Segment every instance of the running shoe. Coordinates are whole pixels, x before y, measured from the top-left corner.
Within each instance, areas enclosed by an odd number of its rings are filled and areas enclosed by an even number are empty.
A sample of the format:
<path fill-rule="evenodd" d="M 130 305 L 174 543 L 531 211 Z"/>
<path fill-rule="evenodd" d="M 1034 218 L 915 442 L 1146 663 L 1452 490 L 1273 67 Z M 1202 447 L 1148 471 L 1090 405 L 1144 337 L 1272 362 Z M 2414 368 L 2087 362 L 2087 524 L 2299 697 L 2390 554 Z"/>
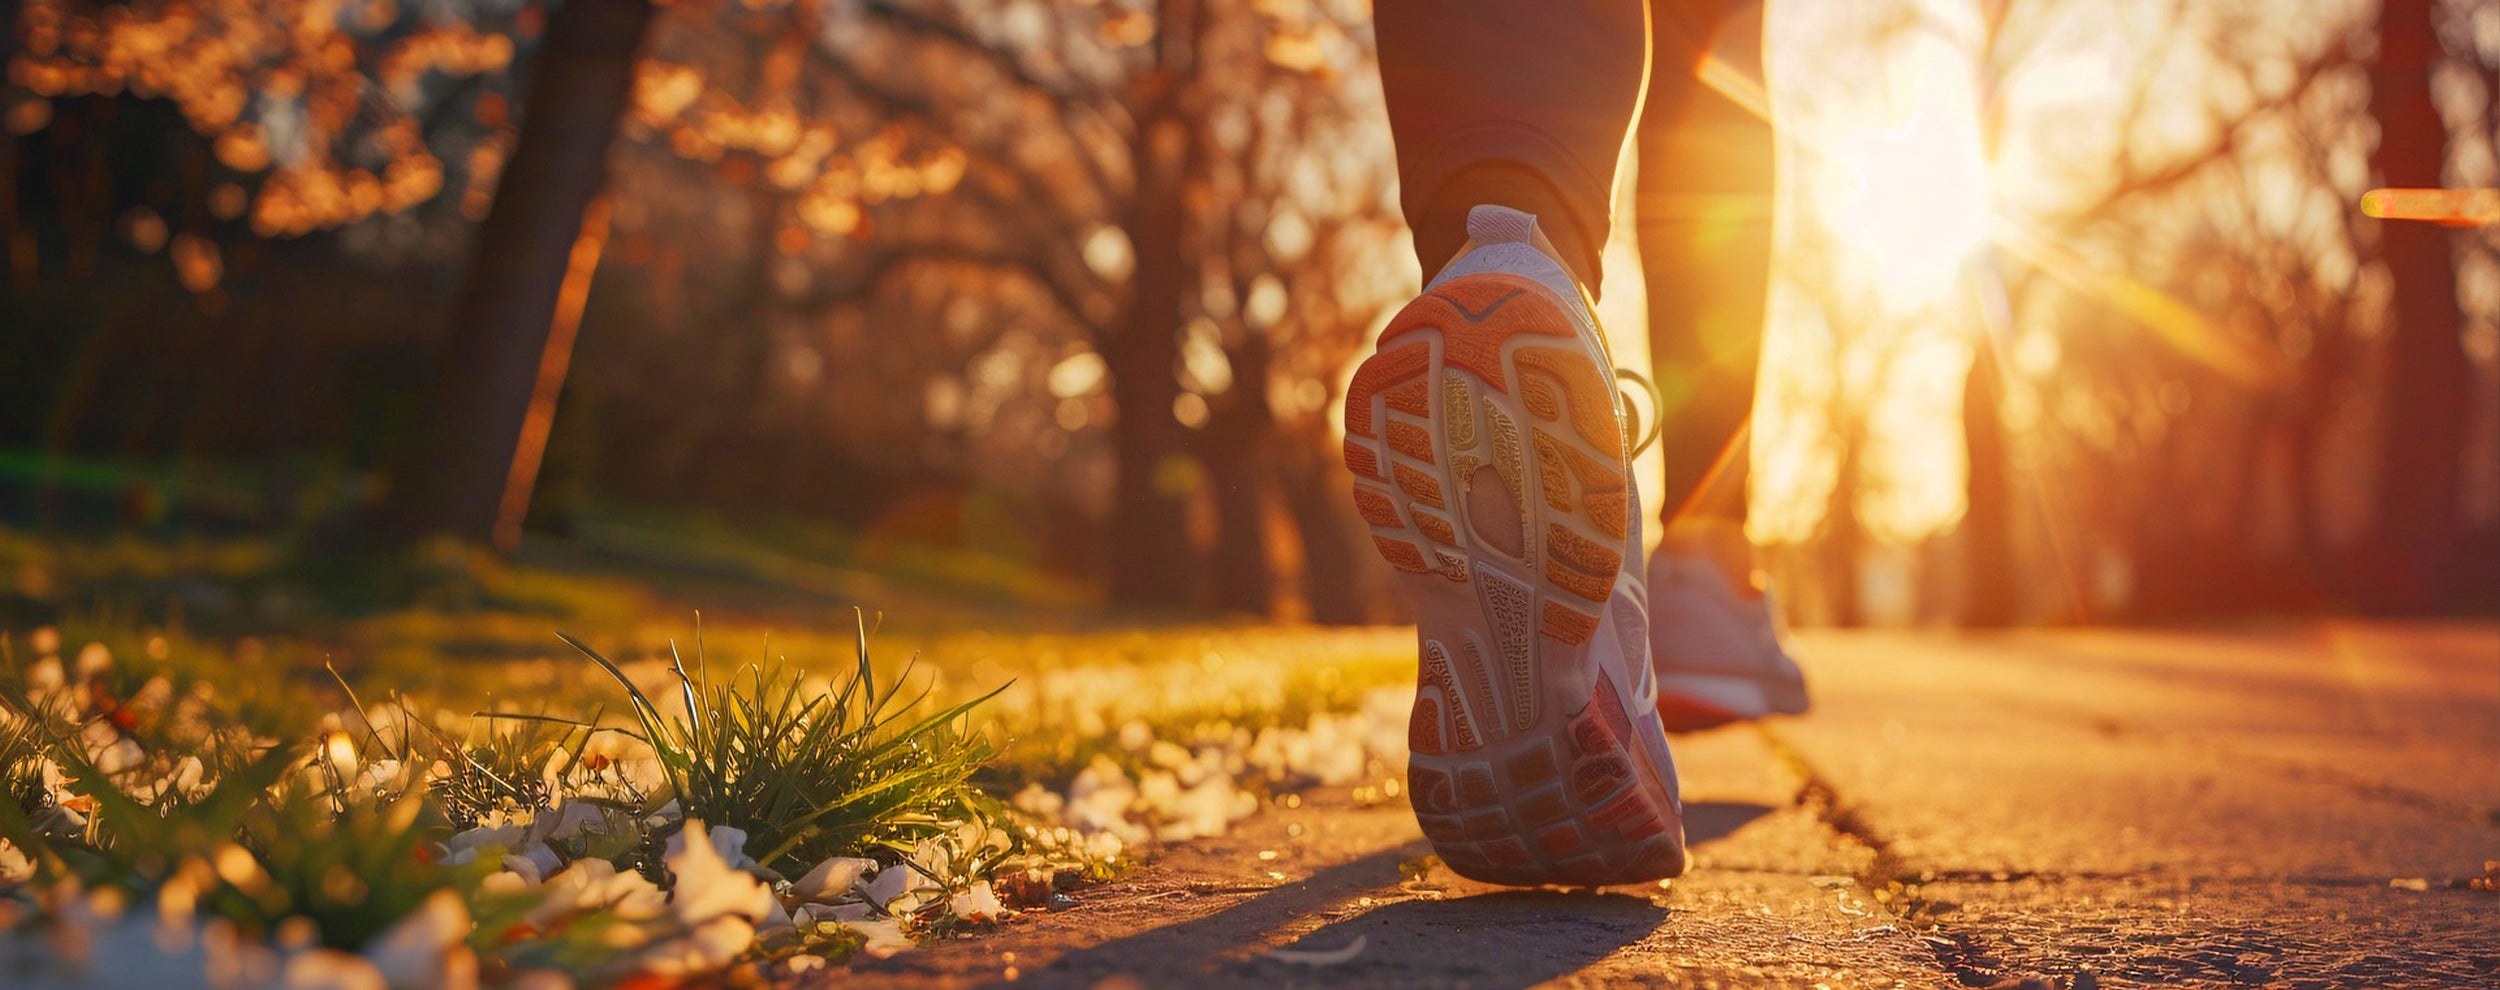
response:
<path fill-rule="evenodd" d="M 1739 591 L 1729 583 L 1720 567 L 1700 556 L 1660 552 L 1652 557 L 1648 574 L 1653 659 L 1658 685 L 1657 705 L 1668 732 L 1689 732 L 1779 714 L 1802 714 L 1810 704 L 1800 666 L 1790 652 L 1768 592 Z"/>
<path fill-rule="evenodd" d="M 1443 861 L 1461 876 L 1501 884 L 1601 886 L 1676 877 L 1686 866 L 1677 777 L 1656 709 L 1641 557 L 1640 511 L 1613 365 L 1585 293 L 1525 212 L 1481 205 L 1470 214 L 1468 245 L 1383 331 L 1377 351 L 1358 369 L 1347 394 L 1345 460 L 1355 479 L 1353 498 L 1381 553 L 1396 569 L 1419 624 L 1419 685 L 1410 723 L 1410 798 L 1423 831 Z"/>

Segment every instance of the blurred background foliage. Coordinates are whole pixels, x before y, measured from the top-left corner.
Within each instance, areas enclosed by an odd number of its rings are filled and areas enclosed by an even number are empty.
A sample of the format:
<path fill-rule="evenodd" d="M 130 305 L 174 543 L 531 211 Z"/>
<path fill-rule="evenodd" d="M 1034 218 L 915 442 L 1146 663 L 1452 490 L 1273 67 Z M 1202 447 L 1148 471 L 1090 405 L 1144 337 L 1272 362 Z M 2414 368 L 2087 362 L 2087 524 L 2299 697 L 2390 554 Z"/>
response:
<path fill-rule="evenodd" d="M 1337 464 L 1335 406 L 1351 363 L 1415 283 L 1362 0 L 145 0 L 8 2 L 0 153 L 0 498 L 10 610 L 49 611 L 99 587 L 141 602 L 435 587 L 415 564 L 359 586 L 334 569 L 448 536 L 562 567 L 734 574 L 844 599 L 919 587 L 950 600 L 1356 622 L 1397 618 Z M 1749 523 L 1797 619 L 1838 624 L 2072 622 L 2350 609 L 2424 614 L 2493 608 L 2500 578 L 2500 228 L 2372 221 L 2357 205 L 2374 186 L 2500 187 L 2500 9 L 2470 0 L 1895 0 L 1771 5 L 1768 79 L 1713 82 L 1781 122 L 1777 247 Z M 1613 334 L 1638 342 L 1637 309 L 1609 299 Z"/>

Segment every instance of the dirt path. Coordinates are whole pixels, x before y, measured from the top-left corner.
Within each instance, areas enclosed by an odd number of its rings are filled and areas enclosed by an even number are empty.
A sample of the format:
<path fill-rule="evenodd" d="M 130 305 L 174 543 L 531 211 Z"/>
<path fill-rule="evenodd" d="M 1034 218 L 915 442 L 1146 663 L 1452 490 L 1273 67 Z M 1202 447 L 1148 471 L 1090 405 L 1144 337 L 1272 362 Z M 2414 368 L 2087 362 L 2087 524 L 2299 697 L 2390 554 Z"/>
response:
<path fill-rule="evenodd" d="M 1525 986 L 1552 980 L 1698 987 L 1731 982 L 1874 988 L 1924 980 L 1921 943 L 1856 894 L 1854 879 L 1872 855 L 1823 827 L 1774 774 L 1777 765 L 1758 737 L 1742 730 L 1692 740 L 1683 758 L 1753 772 L 1721 774 L 1723 785 L 1687 794 L 1699 869 L 1665 887 L 1516 891 L 1468 882 L 1437 866 L 1413 880 L 1400 868 L 1429 853 L 1403 801 L 1357 806 L 1344 792 L 1312 794 L 1300 808 L 1271 807 L 1228 836 L 1172 848 L 1134 879 L 1091 891 L 1079 908 L 1020 921 L 994 936 L 951 942 L 856 969 L 902 984 L 979 985 L 1014 983 L 1038 986 L 1267 986 L 1351 982 L 1428 986 Z M 1326 953 L 1359 940 L 1364 948 L 1345 962 L 1317 966 L 1268 957 L 1269 949 Z"/>
<path fill-rule="evenodd" d="M 1227 837 L 1172 848 L 1134 878 L 1087 892 L 1083 905 L 831 975 L 833 981 L 907 986 L 1184 987 L 1327 985 L 1719 987 L 2489 986 L 2500 981 L 2500 899 L 2469 884 L 2500 853 L 2500 627 L 2413 630 L 2343 627 L 2236 636 L 2062 634 L 1984 640 L 1875 636 L 1814 639 L 1817 714 L 1764 729 L 1736 728 L 1677 740 L 1696 867 L 1667 887 L 1512 892 L 1470 883 L 1436 868 L 1413 880 L 1400 867 L 1427 852 L 1402 801 L 1358 805 L 1345 793 L 1309 794 L 1301 808 L 1272 806 Z M 1361 944 L 1341 962 L 1286 961 L 1270 951 L 1325 953 Z"/>

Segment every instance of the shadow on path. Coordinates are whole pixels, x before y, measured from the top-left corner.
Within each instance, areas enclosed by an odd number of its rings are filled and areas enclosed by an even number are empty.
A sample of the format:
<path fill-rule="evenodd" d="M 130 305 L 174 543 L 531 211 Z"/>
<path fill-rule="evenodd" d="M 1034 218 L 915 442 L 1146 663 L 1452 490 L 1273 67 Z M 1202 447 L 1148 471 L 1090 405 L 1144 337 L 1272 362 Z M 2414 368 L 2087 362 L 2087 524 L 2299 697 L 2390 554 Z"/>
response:
<path fill-rule="evenodd" d="M 1637 894 L 1554 890 L 1504 890 L 1451 899 L 1398 901 L 1328 925 L 1295 942 L 1293 949 L 1316 952 L 1341 949 L 1361 938 L 1365 949 L 1346 963 L 1323 967 L 1286 963 L 1263 957 L 1242 963 L 1227 974 L 1245 983 L 1408 983 L 1498 988 L 1531 986 L 1573 974 L 1647 936 L 1668 918 L 1670 911 Z"/>
<path fill-rule="evenodd" d="M 1618 891 L 1497 890 L 1435 900 L 1405 899 L 1398 864 L 1431 852 L 1419 838 L 1319 870 L 1306 879 L 1251 893 L 1213 912 L 1162 924 L 1070 953 L 1044 967 L 1023 972 L 1013 987 L 1062 987 L 1185 986 L 1196 988 L 1354 982 L 1461 984 L 1486 987 L 1529 986 L 1577 972 L 1650 935 L 1670 914 L 1647 897 L 1655 889 L 1633 886 Z M 1726 839 L 1775 809 L 1765 804 L 1697 801 L 1685 806 L 1688 843 L 1697 846 Z M 1364 939 L 1364 950 L 1345 962 L 1323 966 L 1278 961 L 1257 951 L 1283 931 L 1296 930 L 1317 920 L 1327 923 L 1292 943 L 1298 951 L 1325 953 Z M 1360 905 L 1366 894 L 1400 899 L 1377 907 Z M 1177 890 L 1151 897 L 1188 897 Z M 1191 913 L 1176 900 L 1174 915 Z M 1459 880 L 1460 890 L 1483 890 Z"/>
<path fill-rule="evenodd" d="M 1772 806 L 1757 803 L 1708 801 L 1683 805 L 1687 847 L 1696 847 L 1730 837 L 1745 826 L 1775 810 Z"/>
<path fill-rule="evenodd" d="M 1399 863 L 1430 853 L 1422 838 L 1319 870 L 1304 881 L 1285 883 L 1251 895 L 1213 913 L 1168 924 L 1070 953 L 1046 969 L 1025 973 L 1020 981 L 995 981 L 987 987 L 1090 987 L 1115 974 L 1137 976 L 1149 987 L 1239 982 L 1245 978 L 1220 969 L 1224 956 L 1257 944 L 1267 932 L 1367 892 L 1396 887 L 1402 880 Z"/>

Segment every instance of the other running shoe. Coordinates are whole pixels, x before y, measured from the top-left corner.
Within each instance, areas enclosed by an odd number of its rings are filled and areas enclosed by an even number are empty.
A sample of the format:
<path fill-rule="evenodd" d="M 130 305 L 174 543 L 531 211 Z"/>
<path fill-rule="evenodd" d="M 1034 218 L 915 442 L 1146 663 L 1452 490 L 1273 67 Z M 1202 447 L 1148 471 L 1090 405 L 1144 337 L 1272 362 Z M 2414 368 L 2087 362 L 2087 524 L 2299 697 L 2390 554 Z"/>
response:
<path fill-rule="evenodd" d="M 1652 657 L 1658 684 L 1657 706 L 1668 732 L 1689 732 L 1779 714 L 1803 714 L 1810 703 L 1801 669 L 1791 653 L 1767 592 L 1741 592 L 1730 584 L 1721 568 L 1700 556 L 1661 551 L 1652 557 L 1648 570 Z"/>

